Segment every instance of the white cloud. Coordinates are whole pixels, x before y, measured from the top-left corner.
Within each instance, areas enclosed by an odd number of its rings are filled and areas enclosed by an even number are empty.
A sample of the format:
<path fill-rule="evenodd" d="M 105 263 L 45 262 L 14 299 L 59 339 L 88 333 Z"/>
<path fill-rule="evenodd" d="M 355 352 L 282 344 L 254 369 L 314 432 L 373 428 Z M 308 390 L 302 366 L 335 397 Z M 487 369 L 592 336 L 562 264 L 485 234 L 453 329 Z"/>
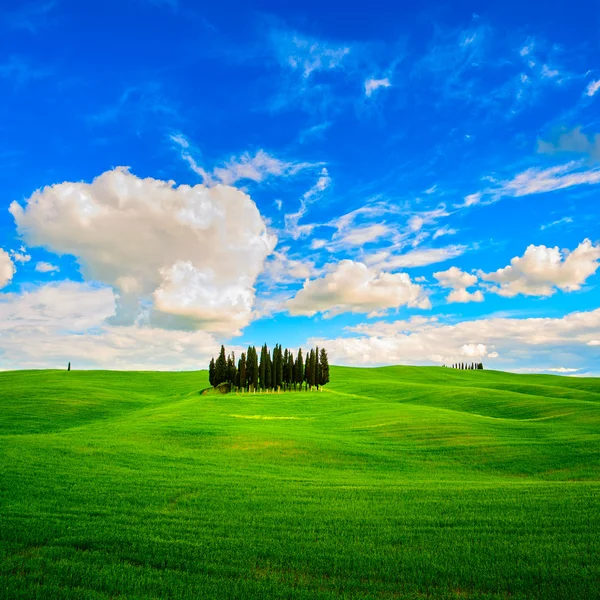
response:
<path fill-rule="evenodd" d="M 294 239 L 297 239 L 309 235 L 316 226 L 311 224 L 300 225 L 299 221 L 307 214 L 309 205 L 319 199 L 331 184 L 331 179 L 326 168 L 323 167 L 315 184 L 308 190 L 303 195 L 300 202 L 300 206 L 298 211 L 294 213 L 289 213 L 284 216 L 285 228 L 286 233 Z"/>
<path fill-rule="evenodd" d="M 478 279 L 476 275 L 469 274 L 456 267 L 452 267 L 446 271 L 433 273 L 433 275 L 443 287 L 455 289 L 458 289 L 471 287 L 477 284 Z"/>
<path fill-rule="evenodd" d="M 383 269 L 392 270 L 403 268 L 420 267 L 438 263 L 455 258 L 463 254 L 468 248 L 463 245 L 452 245 L 441 248 L 430 248 L 418 250 L 414 250 L 399 255 L 393 254 L 388 251 L 382 251 L 366 257 L 365 262 L 371 266 Z"/>
<path fill-rule="evenodd" d="M 447 226 L 443 226 L 435 231 L 433 235 L 434 240 L 442 236 L 447 235 L 454 235 L 458 233 L 459 232 L 455 229 L 451 228 Z"/>
<path fill-rule="evenodd" d="M 374 91 L 380 88 L 387 88 L 391 86 L 390 80 L 386 77 L 387 78 L 378 79 L 370 78 L 366 80 L 364 86 L 365 90 L 365 94 L 367 97 L 371 97 Z"/>
<path fill-rule="evenodd" d="M 541 71 L 541 75 L 543 78 L 547 78 L 551 79 L 558 76 L 560 74 L 558 70 L 554 69 L 551 69 L 548 65 L 544 64 Z"/>
<path fill-rule="evenodd" d="M 570 373 L 574 373 L 581 370 L 582 369 L 571 368 L 560 367 L 556 368 L 551 368 L 545 369 L 549 372 L 565 374 Z"/>
<path fill-rule="evenodd" d="M 588 347 L 589 346 L 600 346 L 600 340 L 591 340 L 587 342 Z"/>
<path fill-rule="evenodd" d="M 478 204 L 481 200 L 482 196 L 482 192 L 478 192 L 468 195 L 464 198 L 464 204 L 462 204 L 466 207 Z"/>
<path fill-rule="evenodd" d="M 238 157 L 233 157 L 225 163 L 225 167 L 218 167 L 214 169 L 214 176 L 217 180 L 226 185 L 231 185 L 240 180 L 249 180 L 257 182 L 261 182 L 269 176 L 291 176 L 306 168 L 315 166 L 312 163 L 292 162 L 281 160 L 270 155 L 262 150 L 258 150 L 254 156 L 247 152 Z"/>
<path fill-rule="evenodd" d="M 562 253 L 558 247 L 550 248 L 543 246 L 530 245 L 522 257 L 514 257 L 509 266 L 500 269 L 493 273 L 479 273 L 483 280 L 499 284 L 497 287 L 490 285 L 490 291 L 506 297 L 513 297 L 519 294 L 534 296 L 550 296 L 558 289 L 569 292 L 579 290 L 589 277 L 594 274 L 600 265 L 600 245 L 593 245 L 590 239 L 585 239 L 574 251 Z"/>
<path fill-rule="evenodd" d="M 35 269 L 38 272 L 44 273 L 53 272 L 57 272 L 60 270 L 58 266 L 53 265 L 50 263 L 42 261 L 37 263 Z"/>
<path fill-rule="evenodd" d="M 542 224 L 540 227 L 540 230 L 546 230 L 546 229 L 560 225 L 569 224 L 573 222 L 573 219 L 570 217 L 564 217 L 562 218 L 546 224 Z"/>
<path fill-rule="evenodd" d="M 589 343 L 600 340 L 600 308 L 592 311 L 570 313 L 561 318 L 487 318 L 450 324 L 435 321 L 412 323 L 406 321 L 366 323 L 349 329 L 359 335 L 332 339 L 316 338 L 309 341 L 327 347 L 333 364 L 362 365 L 401 364 L 449 364 L 462 359 L 468 352 L 477 353 L 483 362 L 493 359 L 499 368 L 514 370 L 530 367 L 536 370 L 543 370 L 559 356 L 575 367 L 584 366 L 589 360 Z"/>
<path fill-rule="evenodd" d="M 203 368 L 213 354 L 218 353 L 219 343 L 209 334 L 202 331 L 189 332 L 166 330 L 136 325 L 128 326 L 110 326 L 105 320 L 115 312 L 115 299 L 110 288 L 66 281 L 56 284 L 45 285 L 22 293 L 0 294 L 0 368 L 38 368 L 65 367 L 69 361 L 77 368 L 138 369 L 174 369 L 178 370 Z"/>
<path fill-rule="evenodd" d="M 480 344 L 467 344 L 463 345 L 460 349 L 460 354 L 467 357 L 472 358 L 482 358 L 488 355 L 487 346 L 483 344 L 479 343 Z"/>
<path fill-rule="evenodd" d="M 249 321 L 254 297 L 254 283 L 277 240 L 270 234 L 256 206 L 249 196 L 232 187 L 220 185 L 210 188 L 203 185 L 175 187 L 174 182 L 138 178 L 122 167 L 100 175 L 90 184 L 68 182 L 47 187 L 34 193 L 23 208 L 14 201 L 10 207 L 20 233 L 31 246 L 43 246 L 58 254 L 75 255 L 85 280 L 100 281 L 113 287 L 117 294 L 117 311 L 115 322 L 130 324 L 140 317 L 140 305 L 154 301 L 151 319 L 165 327 L 202 328 L 211 331 L 235 333 Z"/>
<path fill-rule="evenodd" d="M 272 283 L 291 283 L 300 280 L 305 280 L 316 275 L 318 271 L 315 267 L 315 263 L 309 259 L 304 259 L 292 258 L 288 255 L 289 247 L 284 247 L 279 250 L 274 252 L 269 259 L 264 274 Z"/>
<path fill-rule="evenodd" d="M 471 292 L 463 288 L 461 289 L 453 290 L 447 297 L 447 303 L 458 303 L 479 302 L 484 302 L 484 297 L 483 293 L 479 290 Z"/>
<path fill-rule="evenodd" d="M 247 151 L 239 156 L 233 156 L 221 166 L 215 167 L 211 173 L 200 165 L 193 155 L 200 154 L 198 150 L 192 146 L 187 138 L 180 132 L 169 136 L 170 140 L 180 148 L 182 157 L 194 172 L 200 176 L 206 185 L 213 186 L 219 183 L 226 185 L 232 185 L 239 181 L 247 180 L 259 183 L 270 177 L 287 177 L 292 176 L 304 169 L 317 166 L 313 163 L 283 160 L 273 156 L 260 149 L 253 155 Z"/>
<path fill-rule="evenodd" d="M 470 292 L 466 289 L 477 284 L 478 280 L 477 276 L 462 271 L 456 267 L 452 267 L 446 271 L 433 273 L 433 275 L 442 287 L 453 289 L 447 297 L 447 302 L 451 303 L 483 302 L 484 297 L 481 291 Z"/>
<path fill-rule="evenodd" d="M 420 285 L 413 283 L 408 275 L 404 273 L 391 274 L 372 269 L 362 263 L 349 260 L 342 260 L 326 275 L 319 279 L 305 282 L 304 287 L 286 304 L 289 311 L 293 316 L 304 315 L 311 316 L 319 312 L 335 315 L 345 312 L 362 313 L 374 313 L 406 305 L 410 307 L 430 308 L 430 302 Z"/>
<path fill-rule="evenodd" d="M 391 227 L 383 223 L 378 223 L 367 226 L 352 228 L 334 235 L 332 243 L 327 247 L 332 251 L 349 248 L 357 247 L 361 247 L 369 243 L 380 241 L 391 234 L 393 230 Z"/>
<path fill-rule="evenodd" d="M 28 255 L 23 247 L 20 251 L 15 251 L 11 250 L 10 255 L 14 262 L 18 262 L 22 264 L 29 262 L 32 256 Z"/>
<path fill-rule="evenodd" d="M 470 195 L 465 198 L 464 203 L 458 206 L 464 207 L 482 203 L 487 204 L 497 201 L 504 197 L 522 197 L 535 194 L 546 193 L 581 185 L 592 185 L 600 183 L 600 168 L 596 167 L 589 168 L 588 164 L 584 161 L 572 161 L 565 164 L 544 169 L 536 168 L 530 168 L 517 175 L 513 179 L 501 182 L 498 185 Z M 538 151 L 548 152 L 551 145 L 540 141 Z"/>
<path fill-rule="evenodd" d="M 565 164 L 545 169 L 531 168 L 518 175 L 513 179 L 504 183 L 498 194 L 519 197 L 533 194 L 550 192 L 578 185 L 593 184 L 600 183 L 600 169 L 581 169 L 581 163 L 572 162 Z"/>
<path fill-rule="evenodd" d="M 586 94 L 591 97 L 595 95 L 597 93 L 600 88 L 600 80 L 596 80 L 591 82 L 590 82 L 586 89 Z"/>
<path fill-rule="evenodd" d="M 14 264 L 9 253 L 0 248 L 0 288 L 4 287 L 12 280 L 13 276 L 16 271 Z"/>
<path fill-rule="evenodd" d="M 301 73 L 302 77 L 308 79 L 314 72 L 331 70 L 340 68 L 344 60 L 350 52 L 350 46 L 332 44 L 291 31 L 282 29 L 274 29 L 271 33 L 271 39 L 278 61 L 282 67 Z"/>

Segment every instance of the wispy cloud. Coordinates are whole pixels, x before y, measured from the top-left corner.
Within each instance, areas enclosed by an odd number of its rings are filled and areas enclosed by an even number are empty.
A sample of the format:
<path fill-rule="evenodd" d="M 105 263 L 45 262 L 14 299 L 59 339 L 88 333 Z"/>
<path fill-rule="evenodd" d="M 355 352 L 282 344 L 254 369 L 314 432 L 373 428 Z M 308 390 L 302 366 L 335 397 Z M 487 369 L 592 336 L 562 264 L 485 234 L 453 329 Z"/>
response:
<path fill-rule="evenodd" d="M 145 119 L 149 116 L 167 116 L 171 118 L 178 118 L 177 108 L 164 92 L 162 84 L 156 81 L 149 81 L 144 83 L 127 87 L 115 103 L 94 114 L 89 117 L 90 122 L 104 124 L 115 121 L 124 116 L 131 116 L 137 121 Z"/>
<path fill-rule="evenodd" d="M 561 225 L 573 223 L 573 219 L 570 217 L 564 217 L 562 218 L 546 224 L 542 224 L 540 227 L 540 230 L 545 230 L 549 228 Z"/>
<path fill-rule="evenodd" d="M 271 29 L 270 40 L 280 67 L 297 72 L 305 79 L 309 78 L 313 73 L 320 71 L 326 71 L 340 68 L 351 50 L 350 46 L 343 44 L 336 44 L 317 39 L 317 38 L 303 35 L 298 32 L 281 28 Z"/>
<path fill-rule="evenodd" d="M 440 248 L 426 248 L 414 250 L 401 254 L 395 254 L 387 250 L 381 251 L 366 257 L 365 262 L 369 265 L 388 270 L 426 266 L 443 262 L 462 255 L 469 249 L 467 245 L 452 245 Z"/>
<path fill-rule="evenodd" d="M 300 220 L 307 214 L 309 205 L 318 200 L 331 185 L 331 179 L 327 169 L 323 167 L 314 185 L 305 192 L 301 198 L 299 210 L 294 213 L 285 214 L 285 232 L 295 240 L 308 235 L 312 232 L 316 225 L 312 224 L 299 224 Z"/>
<path fill-rule="evenodd" d="M 586 95 L 590 97 L 594 96 L 600 89 L 600 80 L 595 80 L 591 82 L 590 82 L 586 89 Z"/>
<path fill-rule="evenodd" d="M 201 166 L 194 155 L 199 156 L 201 152 L 181 133 L 173 133 L 168 137 L 180 151 L 183 159 L 189 164 L 191 169 L 199 175 L 207 185 L 213 185 L 219 183 L 230 185 L 242 180 L 247 180 L 259 183 L 270 177 L 287 177 L 292 176 L 305 169 L 321 166 L 319 164 L 299 161 L 287 161 L 276 157 L 260 149 L 253 154 L 246 152 L 238 156 L 233 156 L 226 161 L 223 166 L 217 166 L 210 172 Z"/>
<path fill-rule="evenodd" d="M 479 192 L 466 196 L 462 204 L 456 206 L 461 207 L 466 207 L 478 204 L 488 204 L 499 200 L 504 197 L 522 197 L 536 194 L 552 192 L 569 188 L 575 186 L 600 184 L 600 167 L 591 168 L 583 161 L 572 161 L 565 164 L 543 169 L 536 167 L 530 168 L 517 175 L 512 179 L 500 182 L 495 186 L 487 188 Z"/>
<path fill-rule="evenodd" d="M 364 86 L 365 90 L 365 94 L 367 97 L 371 97 L 373 93 L 377 90 L 381 88 L 387 88 L 391 86 L 390 80 L 386 77 L 385 78 L 379 79 L 370 78 L 366 80 Z"/>

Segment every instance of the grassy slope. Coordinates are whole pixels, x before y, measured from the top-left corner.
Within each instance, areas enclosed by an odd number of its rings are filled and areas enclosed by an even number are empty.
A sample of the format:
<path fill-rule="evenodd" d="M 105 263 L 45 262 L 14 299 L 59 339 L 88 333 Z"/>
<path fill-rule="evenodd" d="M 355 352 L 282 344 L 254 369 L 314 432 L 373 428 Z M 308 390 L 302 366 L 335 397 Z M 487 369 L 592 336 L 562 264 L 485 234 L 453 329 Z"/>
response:
<path fill-rule="evenodd" d="M 198 391 L 207 386 L 206 373 L 28 372 L 0 373 L 0 598 L 496 598 L 597 598 L 600 570 L 600 380 L 426 368 L 395 367 L 370 369 L 333 368 L 330 388 L 322 393 L 199 396 Z"/>

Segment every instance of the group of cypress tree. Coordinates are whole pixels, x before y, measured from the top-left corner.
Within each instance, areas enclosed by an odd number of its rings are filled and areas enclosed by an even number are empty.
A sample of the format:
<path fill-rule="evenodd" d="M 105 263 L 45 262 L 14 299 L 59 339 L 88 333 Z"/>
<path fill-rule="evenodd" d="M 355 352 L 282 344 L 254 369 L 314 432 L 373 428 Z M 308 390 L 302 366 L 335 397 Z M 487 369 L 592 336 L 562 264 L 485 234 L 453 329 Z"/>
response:
<path fill-rule="evenodd" d="M 454 363 L 451 368 L 453 368 L 463 370 L 483 370 L 483 363 Z"/>
<path fill-rule="evenodd" d="M 229 384 L 231 388 L 240 391 L 286 391 L 297 390 L 318 388 L 329 382 L 329 369 L 327 350 L 318 347 L 307 352 L 305 359 L 300 348 L 295 358 L 293 351 L 287 349 L 283 350 L 280 344 L 276 345 L 271 354 L 266 344 L 261 349 L 259 354 L 254 346 L 249 346 L 247 352 L 242 354 L 236 366 L 234 353 L 227 355 L 223 345 L 217 359 L 212 358 L 209 365 L 209 382 L 214 388 L 224 383 Z"/>

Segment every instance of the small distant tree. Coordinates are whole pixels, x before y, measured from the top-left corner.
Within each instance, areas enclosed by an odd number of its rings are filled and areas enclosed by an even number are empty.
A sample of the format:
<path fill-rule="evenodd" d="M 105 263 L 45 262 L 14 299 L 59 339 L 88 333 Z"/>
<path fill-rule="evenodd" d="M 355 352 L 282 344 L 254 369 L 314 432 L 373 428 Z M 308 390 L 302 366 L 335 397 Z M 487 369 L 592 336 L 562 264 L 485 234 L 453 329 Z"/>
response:
<path fill-rule="evenodd" d="M 70 371 L 71 369 L 71 364 L 69 361 L 67 371 Z"/>
<path fill-rule="evenodd" d="M 330 381 L 329 374 L 329 370 L 328 357 L 325 348 L 322 348 L 320 352 L 320 385 L 323 386 Z"/>

